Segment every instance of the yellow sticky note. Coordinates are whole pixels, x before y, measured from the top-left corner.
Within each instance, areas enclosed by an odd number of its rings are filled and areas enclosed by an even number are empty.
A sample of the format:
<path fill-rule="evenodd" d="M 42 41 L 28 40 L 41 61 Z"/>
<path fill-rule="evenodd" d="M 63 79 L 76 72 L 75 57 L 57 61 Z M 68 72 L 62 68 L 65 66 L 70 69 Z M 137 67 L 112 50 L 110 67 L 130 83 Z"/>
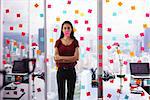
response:
<path fill-rule="evenodd" d="M 75 32 L 78 30 L 75 28 L 72 30 Z"/>
<path fill-rule="evenodd" d="M 84 16 L 84 13 L 80 13 L 80 16 Z"/>
<path fill-rule="evenodd" d="M 50 38 L 50 43 L 54 42 L 54 39 L 52 38 Z"/>
<path fill-rule="evenodd" d="M 41 50 L 37 50 L 36 54 L 37 53 L 39 56 L 41 54 Z"/>
<path fill-rule="evenodd" d="M 75 14 L 79 14 L 79 10 L 75 10 Z"/>
<path fill-rule="evenodd" d="M 117 50 L 117 54 L 121 54 L 121 51 L 119 50 Z"/>
<path fill-rule="evenodd" d="M 135 6 L 131 6 L 131 10 L 135 10 L 137 8 Z"/>
<path fill-rule="evenodd" d="M 122 6 L 124 4 L 122 2 L 118 2 L 118 6 Z"/>
<path fill-rule="evenodd" d="M 60 17 L 57 17 L 56 20 L 58 23 L 60 21 Z"/>
<path fill-rule="evenodd" d="M 148 25 L 147 24 L 143 24 L 143 28 L 146 28 L 144 29 L 148 28 Z"/>
<path fill-rule="evenodd" d="M 106 0 L 107 3 L 111 1 L 110 0 Z"/>
<path fill-rule="evenodd" d="M 133 57 L 135 56 L 135 53 L 134 52 L 130 52 L 130 56 Z"/>

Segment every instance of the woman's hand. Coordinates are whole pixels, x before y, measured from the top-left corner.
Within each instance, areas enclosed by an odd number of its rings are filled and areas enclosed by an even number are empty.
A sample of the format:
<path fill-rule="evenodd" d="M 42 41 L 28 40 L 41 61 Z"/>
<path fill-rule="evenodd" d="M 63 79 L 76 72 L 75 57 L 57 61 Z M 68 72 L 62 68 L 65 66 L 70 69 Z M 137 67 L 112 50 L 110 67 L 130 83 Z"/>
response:
<path fill-rule="evenodd" d="M 54 59 L 57 60 L 55 61 L 62 60 L 61 56 L 57 55 L 55 57 L 54 55 Z"/>

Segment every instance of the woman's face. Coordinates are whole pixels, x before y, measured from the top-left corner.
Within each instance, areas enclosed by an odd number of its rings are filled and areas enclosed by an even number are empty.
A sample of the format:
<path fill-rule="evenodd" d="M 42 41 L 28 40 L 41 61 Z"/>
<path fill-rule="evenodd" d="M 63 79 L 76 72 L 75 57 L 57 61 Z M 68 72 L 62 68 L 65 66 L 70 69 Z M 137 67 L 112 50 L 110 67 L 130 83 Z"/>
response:
<path fill-rule="evenodd" d="M 62 32 L 63 30 L 64 36 L 70 37 L 71 31 L 72 33 L 72 29 L 70 25 L 71 24 L 64 24 L 63 27 Z"/>

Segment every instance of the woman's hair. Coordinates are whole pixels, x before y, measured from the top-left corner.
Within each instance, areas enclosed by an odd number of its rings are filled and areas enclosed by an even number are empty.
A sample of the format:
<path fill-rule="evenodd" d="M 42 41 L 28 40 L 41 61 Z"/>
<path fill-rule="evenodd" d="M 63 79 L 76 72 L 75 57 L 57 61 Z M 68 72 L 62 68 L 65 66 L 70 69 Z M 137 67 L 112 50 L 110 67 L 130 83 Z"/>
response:
<path fill-rule="evenodd" d="M 70 25 L 72 30 L 70 36 L 71 39 L 76 39 L 74 35 L 74 32 L 72 23 L 69 21 L 64 21 L 61 27 L 61 32 L 60 39 L 64 37 L 64 34 L 62 30 L 63 30 L 64 23 L 65 24 L 69 24 Z"/>

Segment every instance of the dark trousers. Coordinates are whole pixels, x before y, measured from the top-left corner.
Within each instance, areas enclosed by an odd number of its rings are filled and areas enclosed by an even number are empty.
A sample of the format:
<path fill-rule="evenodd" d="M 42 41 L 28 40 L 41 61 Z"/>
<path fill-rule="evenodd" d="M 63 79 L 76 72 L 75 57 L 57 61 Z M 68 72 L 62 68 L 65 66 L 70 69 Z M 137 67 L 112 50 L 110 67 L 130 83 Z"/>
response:
<path fill-rule="evenodd" d="M 76 73 L 75 68 L 66 68 L 68 69 L 64 68 L 58 68 L 57 75 L 57 80 L 58 88 L 58 92 L 59 100 L 65 100 L 65 84 L 67 80 L 67 100 L 73 100 L 74 93 L 75 87 L 76 77 Z"/>

